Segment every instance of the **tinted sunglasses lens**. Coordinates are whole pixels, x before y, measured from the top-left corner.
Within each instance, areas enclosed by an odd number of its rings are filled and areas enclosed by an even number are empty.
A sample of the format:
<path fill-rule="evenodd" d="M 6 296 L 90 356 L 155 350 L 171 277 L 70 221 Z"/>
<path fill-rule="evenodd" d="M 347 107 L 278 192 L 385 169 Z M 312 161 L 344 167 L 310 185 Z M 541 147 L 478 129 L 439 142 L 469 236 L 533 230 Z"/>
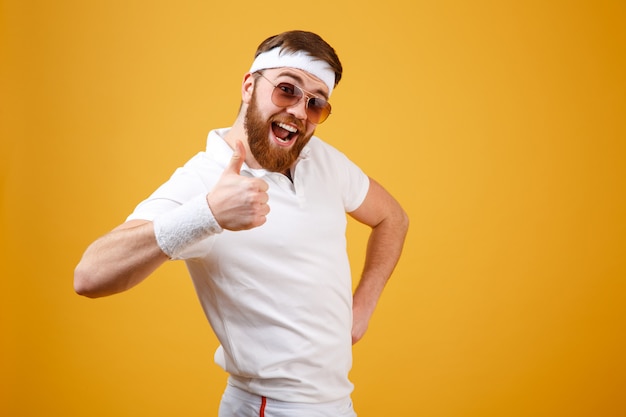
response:
<path fill-rule="evenodd" d="M 289 83 L 279 83 L 274 89 L 272 95 L 272 100 L 276 106 L 285 107 L 291 106 L 295 104 L 303 97 L 303 93 L 301 89 L 294 85 Z"/>
<path fill-rule="evenodd" d="M 307 114 L 313 123 L 319 124 L 326 120 L 329 115 L 331 110 L 331 106 L 326 100 L 318 98 L 310 98 L 307 103 Z"/>

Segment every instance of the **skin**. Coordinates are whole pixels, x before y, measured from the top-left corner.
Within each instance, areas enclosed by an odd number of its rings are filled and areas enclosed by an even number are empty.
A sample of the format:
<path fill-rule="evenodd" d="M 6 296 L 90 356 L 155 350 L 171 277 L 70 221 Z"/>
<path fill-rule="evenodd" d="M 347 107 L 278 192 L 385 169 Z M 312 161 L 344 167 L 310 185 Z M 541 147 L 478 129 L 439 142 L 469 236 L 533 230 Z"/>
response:
<path fill-rule="evenodd" d="M 282 116 L 296 118 L 305 131 L 303 136 L 310 137 L 318 126 L 307 120 L 304 100 L 288 108 L 277 107 L 270 101 L 272 85 L 246 73 L 242 83 L 242 109 L 225 139 L 234 151 L 231 161 L 212 190 L 205 198 L 221 228 L 234 231 L 248 230 L 263 225 L 270 208 L 268 204 L 267 183 L 261 179 L 241 176 L 240 171 L 244 161 L 252 168 L 262 168 L 250 151 L 244 126 L 244 115 L 252 99 L 252 92 L 256 87 L 259 109 L 265 117 Z M 107 296 L 128 290 L 141 282 L 169 258 L 157 245 L 152 222 L 141 220 L 131 220 L 120 225 L 95 241 L 87 248 L 75 269 L 74 288 L 78 294 L 93 298 Z M 386 284 L 400 256 L 408 228 L 408 217 L 396 200 L 378 183 L 370 177 L 370 188 L 362 205 L 349 214 L 358 221 L 371 227 L 362 275 L 353 297 L 353 320 L 352 341 L 356 344 L 366 333 L 370 320 Z M 326 97 L 328 89 L 321 80 L 302 70 L 281 68 L 266 70 L 265 74 L 269 79 L 292 82 L 304 89 Z M 267 140 L 274 140 L 271 131 Z"/>

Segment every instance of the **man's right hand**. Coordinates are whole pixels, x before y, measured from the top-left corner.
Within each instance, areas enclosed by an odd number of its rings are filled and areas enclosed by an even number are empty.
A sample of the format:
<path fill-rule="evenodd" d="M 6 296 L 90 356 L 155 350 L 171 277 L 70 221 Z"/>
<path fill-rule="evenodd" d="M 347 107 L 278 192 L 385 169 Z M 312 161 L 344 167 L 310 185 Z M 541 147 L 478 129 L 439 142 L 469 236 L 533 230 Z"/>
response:
<path fill-rule="evenodd" d="M 241 141 L 237 141 L 235 150 L 229 163 L 211 192 L 207 196 L 207 202 L 216 220 L 223 229 L 236 231 L 250 229 L 264 224 L 270 209 L 267 203 L 269 198 L 267 192 L 269 186 L 264 180 L 257 178 L 252 178 L 240 175 L 241 168 L 245 159 L 245 149 Z"/>

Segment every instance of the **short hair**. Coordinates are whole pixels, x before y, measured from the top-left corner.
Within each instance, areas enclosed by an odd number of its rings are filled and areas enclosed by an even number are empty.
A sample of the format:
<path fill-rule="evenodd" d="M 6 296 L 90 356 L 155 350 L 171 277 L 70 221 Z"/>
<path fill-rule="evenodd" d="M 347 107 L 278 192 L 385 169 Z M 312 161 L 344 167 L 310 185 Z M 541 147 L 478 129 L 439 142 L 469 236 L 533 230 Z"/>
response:
<path fill-rule="evenodd" d="M 313 57 L 327 62 L 335 74 L 335 86 L 337 86 L 342 76 L 343 68 L 338 56 L 333 48 L 317 34 L 305 31 L 295 30 L 281 33 L 270 37 L 265 40 L 259 45 L 255 54 L 255 58 L 260 54 L 278 47 L 292 53 L 303 51 Z"/>

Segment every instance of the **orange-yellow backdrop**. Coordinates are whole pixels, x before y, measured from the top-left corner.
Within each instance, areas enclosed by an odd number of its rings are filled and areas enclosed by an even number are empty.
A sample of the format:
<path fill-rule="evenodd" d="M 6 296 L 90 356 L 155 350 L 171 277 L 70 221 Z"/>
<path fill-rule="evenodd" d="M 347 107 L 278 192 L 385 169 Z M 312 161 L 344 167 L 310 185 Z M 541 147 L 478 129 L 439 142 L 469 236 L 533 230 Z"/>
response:
<path fill-rule="evenodd" d="M 318 32 L 336 47 L 345 65 L 345 78 L 333 96 L 334 114 L 317 133 L 346 153 L 398 197 L 413 219 L 404 254 L 365 339 L 354 348 L 354 399 L 359 416 L 626 416 L 626 6 L 622 0 L 556 1 L 353 1 L 281 2 L 5 0 L 1 3 L 1 146 L 0 416 L 214 416 L 226 376 L 211 360 L 216 341 L 204 319 L 183 264 L 169 263 L 144 284 L 122 295 L 94 301 L 75 296 L 72 287 L 73 269 L 87 244 L 116 225 L 180 164 L 203 147 L 208 129 L 230 125 L 239 105 L 239 85 L 257 44 L 267 36 L 295 27 Z M 367 230 L 351 221 L 348 232 L 355 277 L 360 270 Z"/>

